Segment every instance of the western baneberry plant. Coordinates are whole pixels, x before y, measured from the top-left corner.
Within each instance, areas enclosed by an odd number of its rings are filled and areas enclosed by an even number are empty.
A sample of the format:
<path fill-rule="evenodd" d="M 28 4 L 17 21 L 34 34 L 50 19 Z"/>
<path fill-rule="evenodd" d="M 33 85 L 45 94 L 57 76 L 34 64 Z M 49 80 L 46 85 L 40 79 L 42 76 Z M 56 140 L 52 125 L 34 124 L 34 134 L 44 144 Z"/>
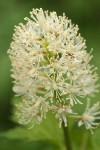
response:
<path fill-rule="evenodd" d="M 86 49 L 86 45 L 85 41 L 78 32 L 79 29 L 77 25 L 73 25 L 71 21 L 63 13 L 63 16 L 57 16 L 56 12 L 52 12 L 44 11 L 41 9 L 33 9 L 30 13 L 32 18 L 25 18 L 26 23 L 24 24 L 20 23 L 19 25 L 15 27 L 15 32 L 13 36 L 13 41 L 8 51 L 12 66 L 12 78 L 14 79 L 13 84 L 14 82 L 13 90 L 22 100 L 22 102 L 16 105 L 18 110 L 16 114 L 19 123 L 23 125 L 27 125 L 32 128 L 34 125 L 34 123 L 40 123 L 45 118 L 48 111 L 55 113 L 55 118 L 59 119 L 59 126 L 61 127 L 63 123 L 64 132 L 66 132 L 67 122 L 67 117 L 71 117 L 78 120 L 78 126 L 85 125 L 86 129 L 90 129 L 92 133 L 94 128 L 100 125 L 100 112 L 99 101 L 90 108 L 90 98 L 98 91 L 98 87 L 97 83 L 98 79 L 98 75 L 96 73 L 96 68 L 89 63 L 92 57 L 90 53 L 87 53 Z M 78 104 L 81 108 L 84 101 L 87 101 L 87 106 L 85 111 L 81 115 L 73 111 L 74 106 Z M 71 149 L 70 147 L 67 148 Z"/>

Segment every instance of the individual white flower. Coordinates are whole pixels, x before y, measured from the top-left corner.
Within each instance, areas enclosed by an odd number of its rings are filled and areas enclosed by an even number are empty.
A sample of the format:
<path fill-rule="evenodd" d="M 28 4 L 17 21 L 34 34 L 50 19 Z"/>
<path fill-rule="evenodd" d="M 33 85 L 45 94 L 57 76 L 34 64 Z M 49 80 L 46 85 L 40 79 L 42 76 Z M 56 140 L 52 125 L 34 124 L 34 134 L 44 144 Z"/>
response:
<path fill-rule="evenodd" d="M 55 116 L 58 120 L 59 118 L 59 126 L 60 128 L 63 122 L 64 122 L 66 128 L 67 124 L 67 120 L 66 116 L 69 114 L 76 114 L 74 113 L 73 112 L 71 108 L 71 106 L 65 105 L 62 106 L 59 102 L 57 105 L 58 106 L 51 106 L 51 110 L 55 113 L 56 113 L 56 116 Z"/>
<path fill-rule="evenodd" d="M 44 109 L 42 110 L 36 105 L 41 98 L 44 98 L 43 107 L 46 108 L 46 112 L 54 107 L 55 107 L 59 110 L 55 112 L 57 119 L 63 118 L 61 122 L 64 121 L 66 126 L 67 123 L 66 116 L 68 112 L 62 108 L 57 105 L 59 102 L 64 108 L 66 105 L 71 107 L 78 103 L 83 103 L 80 101 L 80 97 L 84 98 L 87 96 L 91 96 L 97 91 L 97 87 L 96 82 L 98 79 L 97 75 L 94 70 L 89 63 L 91 59 L 91 55 L 86 52 L 86 46 L 85 41 L 78 32 L 78 26 L 73 25 L 71 21 L 63 13 L 63 16 L 57 16 L 56 12 L 52 12 L 44 11 L 40 8 L 41 9 L 33 9 L 31 13 L 31 19 L 25 17 L 26 23 L 24 24 L 20 23 L 19 25 L 15 27 L 15 32 L 13 36 L 13 41 L 11 44 L 9 51 L 8 51 L 12 66 L 12 77 L 14 80 L 14 85 L 13 89 L 17 96 L 21 96 L 24 101 L 19 105 L 19 109 L 23 109 L 19 114 L 19 119 L 22 124 L 29 123 L 32 119 L 37 117 L 37 120 L 41 122 L 41 119 L 38 119 L 38 115 L 34 115 L 34 113 L 37 114 L 40 112 L 40 115 Z M 46 106 L 48 102 L 49 107 Z M 22 115 L 24 119 L 20 116 Z"/>
<path fill-rule="evenodd" d="M 100 105 L 98 101 L 96 104 L 94 104 L 90 109 L 90 101 L 88 101 L 86 110 L 85 111 L 81 117 L 80 121 L 78 122 L 78 126 L 80 126 L 84 124 L 86 127 L 86 129 L 91 129 L 89 130 L 93 133 L 92 129 L 93 129 L 100 125 Z"/>

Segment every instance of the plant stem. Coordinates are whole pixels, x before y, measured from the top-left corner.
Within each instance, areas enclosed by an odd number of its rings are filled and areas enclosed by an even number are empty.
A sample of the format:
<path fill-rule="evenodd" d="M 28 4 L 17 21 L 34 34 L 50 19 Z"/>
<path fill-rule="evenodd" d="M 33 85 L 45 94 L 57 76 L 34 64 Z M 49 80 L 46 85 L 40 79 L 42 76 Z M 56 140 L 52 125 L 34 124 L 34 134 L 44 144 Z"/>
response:
<path fill-rule="evenodd" d="M 87 147 L 88 142 L 89 138 L 89 136 L 86 131 L 83 136 L 81 145 L 80 150 L 85 150 Z"/>
<path fill-rule="evenodd" d="M 64 123 L 63 121 L 62 125 L 64 136 L 65 142 L 66 150 L 72 150 L 72 148 L 69 134 L 68 127 L 65 127 Z"/>

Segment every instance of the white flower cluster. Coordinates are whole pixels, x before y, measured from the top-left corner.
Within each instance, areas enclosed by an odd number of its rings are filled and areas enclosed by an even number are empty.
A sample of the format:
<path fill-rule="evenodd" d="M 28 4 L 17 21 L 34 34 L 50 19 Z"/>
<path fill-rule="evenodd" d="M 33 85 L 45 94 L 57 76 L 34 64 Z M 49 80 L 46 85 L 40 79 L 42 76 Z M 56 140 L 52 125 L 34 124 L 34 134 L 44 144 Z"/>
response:
<path fill-rule="evenodd" d="M 73 25 L 71 21 L 67 19 L 64 13 L 63 16 L 57 16 L 56 12 L 52 12 L 44 11 L 41 9 L 33 9 L 31 13 L 31 19 L 25 17 L 26 25 L 21 23 L 15 27 L 15 32 L 13 36 L 13 41 L 8 52 L 12 65 L 12 77 L 14 80 L 14 85 L 13 89 L 17 96 L 21 96 L 23 100 L 21 104 L 17 105 L 19 111 L 17 115 L 21 124 L 29 124 L 33 126 L 34 122 L 40 123 L 45 116 L 47 111 L 50 110 L 55 113 L 56 118 L 58 118 L 60 125 L 64 122 L 67 127 L 67 114 L 74 114 L 72 108 L 76 103 L 82 104 L 80 97 L 84 99 L 85 97 L 94 95 L 95 92 L 97 92 L 97 88 L 96 81 L 99 79 L 95 71 L 95 68 L 89 64 L 90 60 L 92 58 L 90 54 L 86 52 L 86 46 L 85 41 L 78 32 L 78 26 Z M 85 125 L 89 122 L 83 117 Z M 87 110 L 84 115 L 88 114 Z"/>

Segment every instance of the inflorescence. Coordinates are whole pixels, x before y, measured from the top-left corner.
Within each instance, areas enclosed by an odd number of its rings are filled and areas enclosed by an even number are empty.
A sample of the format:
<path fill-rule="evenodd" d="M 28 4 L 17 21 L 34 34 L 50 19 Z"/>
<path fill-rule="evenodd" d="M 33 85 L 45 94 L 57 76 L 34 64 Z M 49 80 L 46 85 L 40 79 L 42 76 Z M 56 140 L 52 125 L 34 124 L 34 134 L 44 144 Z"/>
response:
<path fill-rule="evenodd" d="M 41 9 L 33 9 L 30 13 L 31 19 L 25 17 L 26 24 L 21 23 L 15 27 L 15 32 L 13 36 L 13 41 L 8 51 L 12 66 L 12 77 L 14 80 L 14 85 L 13 89 L 16 94 L 16 96 L 20 96 L 22 98 L 22 102 L 19 104 L 17 104 L 18 112 L 16 112 L 18 119 L 19 123 L 33 127 L 34 123 L 41 123 L 42 119 L 46 117 L 46 114 L 49 110 L 55 113 L 55 117 L 59 120 L 60 127 L 63 121 L 66 127 L 67 125 L 67 116 L 73 116 L 79 119 L 78 126 L 85 124 L 86 128 L 91 130 L 100 124 L 100 123 L 95 121 L 100 120 L 100 115 L 99 102 L 95 103 L 93 107 L 89 108 L 88 104 L 87 107 L 83 115 L 78 115 L 72 111 L 75 104 L 81 105 L 86 98 L 89 102 L 88 98 L 94 95 L 94 93 L 98 91 L 97 89 L 98 85 L 96 83 L 98 79 L 96 72 L 96 68 L 89 64 L 92 57 L 90 53 L 87 53 L 86 49 L 86 45 L 85 41 L 78 32 L 79 29 L 77 25 L 73 25 L 71 21 L 63 13 L 63 16 L 57 16 L 56 12 L 52 12 L 44 11 L 40 8 Z"/>

